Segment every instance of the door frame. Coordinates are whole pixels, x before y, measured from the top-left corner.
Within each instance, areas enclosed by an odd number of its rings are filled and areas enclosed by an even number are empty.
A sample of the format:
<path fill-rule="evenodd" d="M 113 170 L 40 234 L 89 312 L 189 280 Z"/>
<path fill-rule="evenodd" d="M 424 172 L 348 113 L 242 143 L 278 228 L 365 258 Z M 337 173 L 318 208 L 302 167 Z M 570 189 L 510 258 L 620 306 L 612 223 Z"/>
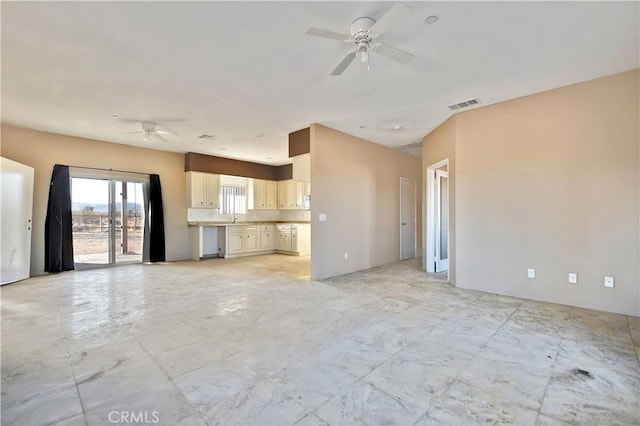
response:
<path fill-rule="evenodd" d="M 448 271 L 449 250 L 448 243 L 448 220 L 447 223 L 447 258 L 444 260 L 441 259 L 441 254 L 440 249 L 442 244 L 441 240 L 442 230 L 442 190 L 441 179 L 445 178 L 447 182 L 447 189 L 449 184 L 448 175 L 448 169 L 446 171 L 436 168 L 435 173 L 434 190 L 436 195 L 435 200 L 434 213 L 435 217 L 434 218 L 435 222 L 434 233 L 435 238 L 434 243 L 435 250 L 434 254 L 435 264 L 435 272 L 439 273 L 438 263 L 442 263 L 446 265 L 443 269 Z M 449 210 L 447 205 L 447 215 Z"/>
<path fill-rule="evenodd" d="M 424 232 L 425 235 L 424 256 L 423 262 L 425 271 L 435 273 L 435 248 L 436 216 L 435 212 L 436 204 L 436 170 L 446 165 L 450 175 L 450 171 L 449 158 L 445 159 L 430 165 L 426 169 L 425 201 L 426 199 L 425 220 L 426 225 Z M 448 258 L 450 258 L 451 250 L 450 237 L 451 210 L 449 207 L 449 229 L 447 233 L 448 240 L 447 245 L 449 251 Z M 447 278 L 449 281 L 450 273 L 450 266 L 447 271 Z M 451 194 L 451 186 L 449 181 L 449 194 Z"/>
<path fill-rule="evenodd" d="M 116 202 L 116 182 L 129 183 L 137 183 L 142 184 L 143 194 L 148 193 L 149 177 L 142 177 L 137 174 L 114 171 L 90 169 L 70 166 L 70 185 L 73 178 L 84 179 L 107 180 L 108 186 L 109 226 L 108 263 L 104 264 L 85 264 L 81 265 L 74 263 L 76 269 L 81 270 L 110 267 L 133 263 L 145 263 L 145 237 L 143 237 L 141 260 L 140 262 L 117 262 L 117 251 L 115 222 L 116 218 L 115 208 Z M 143 235 L 148 235 L 148 228 L 149 224 L 147 220 L 146 207 L 145 208 L 145 217 Z M 143 195 L 143 206 L 146 206 L 145 196 Z"/>
<path fill-rule="evenodd" d="M 399 239 L 400 244 L 399 251 L 400 260 L 402 261 L 403 251 L 403 243 L 402 220 L 402 208 L 403 204 L 402 193 L 402 185 L 403 181 L 412 182 L 414 189 L 414 202 L 413 206 L 414 212 L 414 222 L 413 226 L 414 232 L 414 259 L 417 255 L 417 237 L 418 239 L 417 230 L 417 184 L 416 180 L 404 177 L 400 177 L 399 189 L 400 193 L 399 202 L 400 200 L 399 219 L 399 224 L 398 224 L 400 232 Z"/>

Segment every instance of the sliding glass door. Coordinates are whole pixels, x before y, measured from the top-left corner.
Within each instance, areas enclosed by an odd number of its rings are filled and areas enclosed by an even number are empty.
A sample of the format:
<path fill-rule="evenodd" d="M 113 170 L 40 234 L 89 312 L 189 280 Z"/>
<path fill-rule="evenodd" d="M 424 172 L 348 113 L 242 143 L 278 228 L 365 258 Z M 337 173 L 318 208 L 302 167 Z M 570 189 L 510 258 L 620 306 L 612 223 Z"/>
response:
<path fill-rule="evenodd" d="M 74 264 L 80 269 L 87 267 L 120 263 L 142 262 L 144 223 L 144 206 L 143 183 L 109 179 L 72 177 L 71 187 L 73 231 Z"/>
<path fill-rule="evenodd" d="M 116 263 L 127 262 L 142 262 L 144 223 L 143 192 L 143 184 L 139 183 L 120 181 L 115 181 L 115 193 L 117 201 L 115 204 L 115 259 Z"/>

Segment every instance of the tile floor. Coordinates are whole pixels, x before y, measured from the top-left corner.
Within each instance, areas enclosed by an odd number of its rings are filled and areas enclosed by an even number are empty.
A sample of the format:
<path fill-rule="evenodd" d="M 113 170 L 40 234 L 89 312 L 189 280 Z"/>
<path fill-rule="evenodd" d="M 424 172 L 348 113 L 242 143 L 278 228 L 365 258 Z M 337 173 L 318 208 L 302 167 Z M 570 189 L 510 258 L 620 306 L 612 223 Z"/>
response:
<path fill-rule="evenodd" d="M 420 272 L 416 262 L 405 262 L 319 282 L 308 282 L 309 259 L 272 255 L 246 259 L 214 260 L 153 265 L 136 265 L 34 278 L 2 288 L 2 425 L 89 425 L 138 423 L 173 425 L 262 424 L 524 424 L 640 424 L 640 319 L 459 289 Z"/>

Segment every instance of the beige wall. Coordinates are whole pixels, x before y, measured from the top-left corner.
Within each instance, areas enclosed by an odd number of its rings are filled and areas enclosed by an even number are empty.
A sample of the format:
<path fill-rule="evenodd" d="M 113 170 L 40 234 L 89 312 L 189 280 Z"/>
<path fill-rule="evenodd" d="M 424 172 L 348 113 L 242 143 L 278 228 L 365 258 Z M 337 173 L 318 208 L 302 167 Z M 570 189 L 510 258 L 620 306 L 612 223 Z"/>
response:
<path fill-rule="evenodd" d="M 511 295 L 635 315 L 640 315 L 639 237 L 640 233 L 639 132 L 639 71 L 635 70 L 457 114 L 455 122 L 455 181 L 456 269 L 458 286 Z M 609 289 L 603 286 L 604 275 L 615 276 L 615 288 Z M 578 285 L 569 285 L 567 275 L 571 272 L 578 273 Z M 527 268 L 536 268 L 536 279 L 527 279 Z M 424 145 L 425 156 L 431 156 L 429 143 Z"/>
<path fill-rule="evenodd" d="M 425 189 L 423 200 L 423 224 L 427 223 L 427 199 L 431 190 L 428 186 L 427 181 L 427 168 L 446 159 L 448 164 L 449 212 L 455 212 L 455 206 L 456 158 L 455 160 L 456 115 L 454 115 L 424 138 L 423 143 L 423 155 L 422 159 L 423 175 L 423 180 L 422 184 Z M 451 220 L 449 228 L 449 251 L 448 255 L 449 263 L 449 283 L 456 283 L 456 227 L 455 220 Z M 427 251 L 425 248 L 423 255 L 423 266 L 427 261 L 426 257 Z M 426 247 L 426 234 L 423 232 L 423 247 Z"/>
<path fill-rule="evenodd" d="M 417 217 L 421 218 L 421 159 L 347 134 L 314 124 L 311 128 L 312 238 L 312 278 L 319 279 L 339 275 L 394 262 L 400 261 L 400 176 L 416 180 L 417 196 Z M 417 240 L 418 256 L 421 252 L 421 226 L 418 220 Z M 317 221 L 320 213 L 327 214 L 327 222 Z M 349 259 L 344 259 L 344 252 L 349 252 Z"/>
<path fill-rule="evenodd" d="M 0 154 L 5 157 L 35 168 L 35 174 L 31 274 L 40 275 L 44 273 L 44 227 L 48 198 L 49 185 L 54 163 L 86 167 L 109 168 L 137 172 L 159 174 L 162 186 L 165 221 L 166 254 L 168 260 L 179 260 L 188 258 L 188 231 L 185 193 L 186 189 L 184 166 L 184 156 L 180 154 L 84 139 L 69 136 L 35 131 L 2 124 L 2 128 Z"/>

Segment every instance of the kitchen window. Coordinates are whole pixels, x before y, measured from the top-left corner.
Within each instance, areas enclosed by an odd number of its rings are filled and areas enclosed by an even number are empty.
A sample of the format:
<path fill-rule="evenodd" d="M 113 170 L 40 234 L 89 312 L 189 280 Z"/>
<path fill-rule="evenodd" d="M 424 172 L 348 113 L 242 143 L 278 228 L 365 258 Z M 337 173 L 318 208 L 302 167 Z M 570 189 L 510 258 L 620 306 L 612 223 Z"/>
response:
<path fill-rule="evenodd" d="M 221 185 L 220 187 L 219 198 L 220 214 L 247 214 L 247 203 L 246 188 L 241 186 Z"/>

